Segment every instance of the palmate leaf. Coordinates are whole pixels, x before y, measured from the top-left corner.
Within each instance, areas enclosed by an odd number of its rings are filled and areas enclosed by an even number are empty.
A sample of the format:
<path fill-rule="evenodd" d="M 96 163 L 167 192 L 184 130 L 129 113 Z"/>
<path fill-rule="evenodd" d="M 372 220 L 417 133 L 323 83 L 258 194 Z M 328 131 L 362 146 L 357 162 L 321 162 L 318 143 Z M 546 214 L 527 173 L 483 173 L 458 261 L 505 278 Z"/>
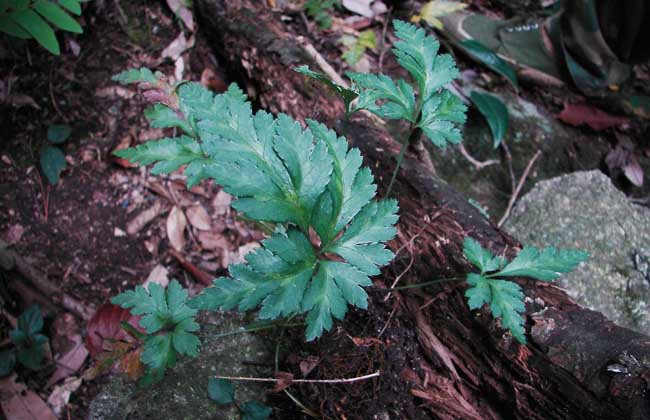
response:
<path fill-rule="evenodd" d="M 407 82 L 400 78 L 396 84 L 389 76 L 381 74 L 377 75 L 373 74 L 363 73 L 348 72 L 347 75 L 356 85 L 360 90 L 358 101 L 354 109 L 357 110 L 365 109 L 376 114 L 382 118 L 393 119 L 405 119 L 414 123 L 416 117 L 415 113 L 415 97 L 413 89 Z M 376 105 L 378 100 L 385 101 L 380 105 Z"/>
<path fill-rule="evenodd" d="M 466 237 L 464 241 L 464 255 L 473 264 L 481 270 L 481 274 L 469 273 L 466 280 L 470 286 L 465 293 L 470 309 L 480 309 L 483 305 L 488 304 L 494 317 L 501 319 L 501 325 L 511 333 L 520 343 L 525 344 L 525 332 L 523 326 L 525 321 L 522 315 L 525 310 L 523 291 L 519 285 L 510 281 L 500 279 L 497 277 L 520 276 L 526 276 L 545 281 L 555 280 L 562 273 L 566 273 L 574 269 L 577 265 L 588 257 L 588 253 L 577 250 L 557 250 L 551 246 L 540 251 L 532 247 L 526 247 L 509 263 L 504 267 L 505 260 L 500 257 L 496 257 L 488 250 L 484 248 L 474 239 Z"/>
<path fill-rule="evenodd" d="M 186 82 L 177 88 L 179 110 L 196 135 L 196 140 L 186 137 L 151 142 L 119 153 L 123 157 L 146 164 L 155 163 L 155 172 L 172 170 L 186 163 L 185 173 L 191 178 L 212 178 L 237 199 L 233 206 L 251 220 L 277 223 L 276 231 L 262 243 L 262 248 L 246 256 L 246 263 L 229 267 L 230 277 L 217 278 L 213 285 L 191 300 L 190 307 L 197 309 L 236 309 L 246 311 L 258 308 L 260 319 L 272 319 L 306 313 L 308 339 L 313 339 L 332 327 L 333 319 L 344 317 L 348 304 L 363 308 L 367 307 L 367 296 L 362 287 L 371 284 L 368 276 L 379 274 L 379 268 L 389 262 L 394 255 L 383 244 L 395 235 L 396 201 L 372 202 L 376 189 L 371 172 L 363 167 L 359 150 L 349 148 L 346 140 L 322 125 L 310 120 L 306 130 L 286 115 L 273 116 L 263 111 L 254 113 L 241 90 L 233 85 L 223 94 L 215 95 L 199 84 Z M 123 304 L 146 300 L 147 292 L 136 288 Z M 161 325 L 157 317 L 144 315 L 143 320 L 154 331 Z M 120 79 L 140 81 L 142 74 L 126 74 Z M 332 254 L 338 254 L 339 261 L 331 261 Z M 313 241 L 309 239 L 314 231 L 318 237 Z"/>
<path fill-rule="evenodd" d="M 447 142 L 455 144 L 460 143 L 462 136 L 459 129 L 455 124 L 463 124 L 466 120 L 466 114 L 467 107 L 453 94 L 447 90 L 443 90 L 440 95 L 435 95 L 429 98 L 423 105 L 421 118 L 418 125 L 429 139 L 438 147 L 445 147 Z"/>

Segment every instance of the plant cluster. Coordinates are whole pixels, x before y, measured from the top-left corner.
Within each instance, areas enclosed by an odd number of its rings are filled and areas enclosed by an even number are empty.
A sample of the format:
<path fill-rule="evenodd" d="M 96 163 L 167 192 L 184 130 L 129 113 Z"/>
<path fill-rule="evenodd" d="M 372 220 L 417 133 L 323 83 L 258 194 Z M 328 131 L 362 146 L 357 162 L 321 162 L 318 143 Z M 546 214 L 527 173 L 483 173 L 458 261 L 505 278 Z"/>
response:
<path fill-rule="evenodd" d="M 69 13 L 79 16 L 81 12 L 81 2 L 89 0 L 0 0 L 0 31 L 18 39 L 34 39 L 44 48 L 56 55 L 60 55 L 60 48 L 54 30 L 50 25 L 61 30 L 79 34 L 84 31 L 79 24 Z"/>
<path fill-rule="evenodd" d="M 224 93 L 215 95 L 197 83 L 168 84 L 162 75 L 143 69 L 125 71 L 114 78 L 123 83 L 140 83 L 158 103 L 144 113 L 155 127 L 176 129 L 182 134 L 116 152 L 118 156 L 143 164 L 154 164 L 152 174 L 168 173 L 185 165 L 188 187 L 204 179 L 212 179 L 237 199 L 232 206 L 243 216 L 271 230 L 261 249 L 246 256 L 246 263 L 230 266 L 229 277 L 222 277 L 191 300 L 176 282 L 166 292 L 152 284 L 148 291 L 141 287 L 115 297 L 113 302 L 144 316 L 140 323 L 151 336 L 141 359 L 157 373 L 172 365 L 177 353 L 195 355 L 200 342 L 192 333 L 198 328 L 193 318 L 198 310 L 236 309 L 243 312 L 258 309 L 258 317 L 264 320 L 305 316 L 306 340 L 313 340 L 332 328 L 334 319 L 343 319 L 350 305 L 365 309 L 369 299 L 363 287 L 371 285 L 370 277 L 380 273 L 380 268 L 390 262 L 394 255 L 385 245 L 395 236 L 398 206 L 395 200 L 377 200 L 372 174 L 362 163 L 360 151 L 349 147 L 345 139 L 318 122 L 308 120 L 306 129 L 285 114 L 274 116 L 264 111 L 254 112 L 242 91 L 234 84 Z M 437 147 L 462 141 L 458 125 L 464 123 L 466 106 L 445 87 L 459 74 L 450 55 L 438 54 L 439 43 L 415 26 L 396 20 L 394 53 L 399 64 L 412 76 L 413 84 L 403 79 L 395 81 L 385 75 L 348 73 L 353 87 L 343 87 L 303 65 L 295 70 L 328 85 L 342 97 L 347 113 L 365 109 L 384 119 L 404 119 L 412 125 L 398 158 L 398 169 L 405 151 L 420 131 Z M 467 237 L 464 254 L 481 272 L 467 274 L 469 308 L 478 309 L 487 303 L 496 319 L 521 343 L 526 343 L 523 326 L 524 295 L 517 283 L 501 279 L 521 275 L 548 282 L 569 271 L 586 258 L 586 252 L 525 248 L 510 263 L 482 248 L 477 242 Z"/>
<path fill-rule="evenodd" d="M 16 328 L 10 332 L 10 338 L 15 348 L 4 351 L 0 353 L 0 376 L 4 376 L 10 373 L 13 369 L 17 362 L 26 367 L 32 370 L 38 370 L 41 368 L 45 353 L 44 346 L 48 343 L 48 338 L 42 334 L 43 322 L 41 311 L 37 304 L 29 308 L 18 317 Z"/>
<path fill-rule="evenodd" d="M 334 7 L 340 5 L 340 0 L 307 0 L 304 5 L 304 9 L 306 13 L 311 19 L 315 21 L 319 29 L 328 29 L 332 23 L 331 12 L 333 11 Z"/>

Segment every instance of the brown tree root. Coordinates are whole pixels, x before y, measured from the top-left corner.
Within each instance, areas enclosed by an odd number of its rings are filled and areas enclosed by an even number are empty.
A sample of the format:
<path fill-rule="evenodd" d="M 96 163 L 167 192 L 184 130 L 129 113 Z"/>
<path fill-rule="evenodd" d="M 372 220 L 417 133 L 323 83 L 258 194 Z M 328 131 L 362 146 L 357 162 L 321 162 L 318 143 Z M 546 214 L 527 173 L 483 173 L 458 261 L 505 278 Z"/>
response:
<path fill-rule="evenodd" d="M 408 368 L 391 366 L 412 398 L 411 403 L 393 402 L 394 412 L 405 418 L 417 418 L 411 407 L 424 404 L 432 418 L 451 419 L 650 419 L 650 338 L 613 324 L 600 314 L 580 307 L 561 290 L 551 285 L 518 279 L 526 294 L 528 346 L 520 346 L 502 330 L 486 309 L 470 312 L 463 295 L 466 286 L 456 283 L 443 283 L 396 294 L 405 320 L 392 320 L 399 328 L 410 327 L 418 354 L 409 354 Z M 345 125 L 335 123 L 344 110 L 340 102 L 320 86 L 315 87 L 290 69 L 301 64 L 313 64 L 288 24 L 263 1 L 196 0 L 195 4 L 202 29 L 259 105 L 275 113 L 284 112 L 298 119 L 315 118 L 334 127 L 355 146 L 360 148 L 381 189 L 385 187 L 394 167 L 399 145 L 385 130 L 361 114 Z M 465 274 L 471 268 L 462 256 L 462 239 L 469 234 L 494 252 L 512 256 L 520 246 L 518 242 L 482 216 L 464 197 L 407 156 L 398 176 L 395 190 L 401 207 L 398 238 L 391 245 L 394 250 L 405 249 L 395 261 L 393 269 L 398 273 L 412 266 L 400 280 L 400 285 Z M 395 278 L 387 269 L 381 280 L 389 286 Z M 373 412 L 353 413 L 360 418 L 372 418 Z M 391 310 L 392 305 L 376 305 L 376 310 Z M 392 404 L 380 400 L 377 404 Z"/>

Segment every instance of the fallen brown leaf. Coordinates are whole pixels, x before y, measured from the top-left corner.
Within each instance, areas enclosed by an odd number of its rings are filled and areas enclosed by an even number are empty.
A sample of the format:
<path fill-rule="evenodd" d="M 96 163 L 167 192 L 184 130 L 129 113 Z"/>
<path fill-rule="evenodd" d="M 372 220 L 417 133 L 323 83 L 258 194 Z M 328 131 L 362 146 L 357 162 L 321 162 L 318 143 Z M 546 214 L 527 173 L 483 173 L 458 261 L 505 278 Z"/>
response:
<path fill-rule="evenodd" d="M 305 377 L 320 363 L 321 359 L 315 356 L 309 356 L 309 357 L 300 361 L 299 366 L 302 376 Z"/>
<path fill-rule="evenodd" d="M 143 287 L 147 288 L 149 284 L 153 283 L 157 283 L 164 288 L 169 284 L 169 276 L 168 278 L 169 273 L 167 269 L 162 265 L 158 263 L 152 270 L 143 284 Z"/>
<path fill-rule="evenodd" d="M 73 338 L 76 343 L 70 350 L 56 359 L 57 369 L 48 381 L 47 385 L 48 387 L 56 383 L 60 380 L 68 377 L 78 371 L 85 361 L 89 353 L 83 343 L 82 336 L 78 335 Z"/>
<path fill-rule="evenodd" d="M 148 224 L 161 214 L 165 212 L 165 208 L 160 200 L 156 200 L 152 206 L 142 211 L 135 216 L 127 225 L 126 230 L 129 235 L 133 235 L 140 231 Z"/>
<path fill-rule="evenodd" d="M 196 206 L 192 206 L 186 209 L 186 215 L 191 225 L 200 230 L 211 230 L 211 220 L 209 215 L 202 205 L 197 205 Z"/>
<path fill-rule="evenodd" d="M 287 372 L 277 371 L 275 374 L 276 379 L 278 380 L 273 387 L 272 392 L 279 392 L 283 390 L 292 384 L 294 378 L 293 374 Z"/>
<path fill-rule="evenodd" d="M 215 215 L 224 215 L 228 213 L 230 208 L 230 205 L 232 201 L 232 196 L 221 189 L 215 196 L 212 201 L 212 205 L 215 211 Z"/>
<path fill-rule="evenodd" d="M 52 411 L 40 397 L 21 383 L 16 382 L 16 375 L 15 374 L 6 378 L 0 379 L 0 405 L 4 414 L 7 419 L 16 420 L 56 420 L 56 417 Z"/>
<path fill-rule="evenodd" d="M 229 246 L 229 242 L 226 237 L 220 234 L 213 231 L 201 231 L 197 233 L 197 238 L 200 243 L 202 248 L 206 250 L 227 250 Z"/>
<path fill-rule="evenodd" d="M 62 414 L 63 410 L 68 403 L 72 393 L 78 389 L 82 382 L 82 379 L 77 377 L 69 377 L 60 385 L 55 387 L 48 398 L 47 402 L 58 417 Z"/>
<path fill-rule="evenodd" d="M 171 245 L 174 249 L 180 252 L 184 247 L 186 242 L 184 234 L 187 223 L 186 217 L 178 206 L 174 206 L 170 212 L 167 219 L 166 226 L 167 235 Z"/>

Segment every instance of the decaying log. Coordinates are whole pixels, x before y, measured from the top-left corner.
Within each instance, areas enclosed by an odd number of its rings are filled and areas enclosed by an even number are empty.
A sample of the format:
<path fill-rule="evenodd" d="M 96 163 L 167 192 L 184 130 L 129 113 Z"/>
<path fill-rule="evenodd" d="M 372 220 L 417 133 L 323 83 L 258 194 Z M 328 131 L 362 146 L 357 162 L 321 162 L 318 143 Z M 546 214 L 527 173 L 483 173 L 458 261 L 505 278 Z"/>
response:
<path fill-rule="evenodd" d="M 548 284 L 519 279 L 527 297 L 528 346 L 520 346 L 498 326 L 487 310 L 470 312 L 463 297 L 465 286 L 450 284 L 434 285 L 400 294 L 401 309 L 410 315 L 419 347 L 421 364 L 410 375 L 402 373 L 404 384 L 418 404 L 428 405 L 432 418 L 496 419 L 505 418 L 540 419 L 650 419 L 650 338 L 613 324 L 600 314 L 580 307 L 560 289 Z M 298 119 L 315 118 L 333 126 L 361 151 L 376 177 L 393 173 L 399 144 L 384 130 L 362 114 L 345 125 L 335 123 L 343 111 L 340 102 L 320 88 L 316 88 L 290 69 L 301 64 L 313 64 L 285 19 L 271 9 L 266 1 L 199 0 L 195 3 L 201 27 L 218 53 L 224 58 L 260 106 L 275 113 L 284 112 Z M 465 274 L 470 268 L 461 251 L 463 237 L 470 235 L 495 252 L 512 256 L 520 246 L 518 242 L 481 215 L 463 196 L 429 172 L 412 156 L 405 160 L 395 185 L 400 205 L 399 235 L 392 247 L 408 246 L 413 258 L 412 267 L 400 282 L 415 283 L 441 277 Z M 371 418 L 372 413 L 354 413 L 361 418 Z M 380 189 L 385 188 L 388 179 L 379 179 Z M 403 418 L 414 417 L 405 410 Z M 384 284 L 393 282 L 386 277 Z"/>

